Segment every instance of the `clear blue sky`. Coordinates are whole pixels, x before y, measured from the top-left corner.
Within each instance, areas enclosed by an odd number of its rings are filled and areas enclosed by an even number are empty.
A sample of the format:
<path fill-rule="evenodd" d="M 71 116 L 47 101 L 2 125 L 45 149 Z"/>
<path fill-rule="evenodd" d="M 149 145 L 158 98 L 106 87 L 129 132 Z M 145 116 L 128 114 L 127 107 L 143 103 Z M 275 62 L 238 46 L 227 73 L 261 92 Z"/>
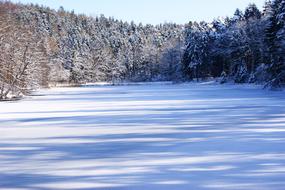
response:
<path fill-rule="evenodd" d="M 168 22 L 185 23 L 191 20 L 194 21 L 210 21 L 220 16 L 231 16 L 236 8 L 244 9 L 249 3 L 255 3 L 261 10 L 265 0 L 11 0 L 14 2 L 31 3 L 35 3 L 57 9 L 62 6 L 67 10 L 73 10 L 77 13 L 84 13 L 88 15 L 98 15 L 103 14 L 106 16 L 112 16 L 117 19 L 121 19 L 125 21 L 129 21 L 134 20 L 136 23 L 141 22 L 145 24 L 147 23 L 156 24 L 168 21 Z"/>

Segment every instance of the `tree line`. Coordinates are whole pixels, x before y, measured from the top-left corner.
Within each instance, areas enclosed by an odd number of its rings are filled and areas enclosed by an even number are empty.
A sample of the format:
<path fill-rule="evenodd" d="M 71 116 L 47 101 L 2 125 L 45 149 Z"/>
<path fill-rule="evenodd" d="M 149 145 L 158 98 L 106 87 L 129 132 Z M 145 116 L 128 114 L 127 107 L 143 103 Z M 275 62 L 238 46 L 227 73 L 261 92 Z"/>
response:
<path fill-rule="evenodd" d="M 9 95 L 17 96 L 24 94 L 39 86 L 44 87 L 51 84 L 64 83 L 73 83 L 77 84 L 89 82 L 106 81 L 116 82 L 127 81 L 147 81 L 172 80 L 176 78 L 176 74 L 180 69 L 180 64 L 182 57 L 182 47 L 184 43 L 184 36 L 183 25 L 179 25 L 170 23 L 161 24 L 156 26 L 131 23 L 124 22 L 113 18 L 107 18 L 103 15 L 93 18 L 82 14 L 78 15 L 71 11 L 65 11 L 62 7 L 58 10 L 54 10 L 47 7 L 36 5 L 15 4 L 7 1 L 0 1 L 0 8 L 0 99 L 6 99 Z"/>
<path fill-rule="evenodd" d="M 237 83 L 256 83 L 263 84 L 267 87 L 272 88 L 279 88 L 285 85 L 285 80 L 285 0 L 275 0 L 265 2 L 264 10 L 260 11 L 255 4 L 250 4 L 243 13 L 240 9 L 237 9 L 232 18 L 219 19 L 215 20 L 211 23 L 200 22 L 202 23 L 190 22 L 186 27 L 186 49 L 182 60 L 184 75 L 188 80 L 201 79 L 212 77 L 221 77 L 222 83 L 231 81 Z"/>
<path fill-rule="evenodd" d="M 285 82 L 285 68 L 284 64 L 285 48 L 285 28 L 284 24 L 285 16 L 285 0 L 267 1 L 262 12 L 254 4 L 250 4 L 244 12 L 237 10 L 232 18 L 216 19 L 212 23 L 200 22 L 190 22 L 184 25 L 180 25 L 173 23 L 160 24 L 155 26 L 149 24 L 145 25 L 125 22 L 104 16 L 92 17 L 64 10 L 62 7 L 57 10 L 42 6 L 31 4 L 27 5 L 5 1 L 0 1 L 0 99 L 7 99 L 20 96 L 28 93 L 34 89 L 61 83 L 69 83 L 78 84 L 90 82 L 106 81 L 116 83 L 127 81 L 160 81 L 164 80 L 173 81 L 201 80 L 209 78 L 220 78 L 220 82 L 253 83 L 261 83 L 274 88 L 282 87 Z"/>

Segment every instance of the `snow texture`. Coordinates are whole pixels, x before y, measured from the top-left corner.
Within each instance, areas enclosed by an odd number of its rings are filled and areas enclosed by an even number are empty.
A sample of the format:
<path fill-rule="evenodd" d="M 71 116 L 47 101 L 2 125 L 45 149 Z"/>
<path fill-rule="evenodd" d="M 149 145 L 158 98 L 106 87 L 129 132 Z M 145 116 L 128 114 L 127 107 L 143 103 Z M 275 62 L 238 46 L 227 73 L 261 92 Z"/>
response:
<path fill-rule="evenodd" d="M 0 102 L 0 190 L 35 190 L 39 189 L 48 190 L 75 189 L 92 190 L 97 189 L 120 190 L 171 190 L 175 189 L 182 190 L 285 190 L 285 99 L 284 92 L 271 92 L 247 86 L 219 85 L 211 84 L 177 84 L 173 85 L 160 83 L 151 85 L 89 86 L 78 88 L 56 88 L 48 90 L 43 90 L 31 97 L 17 102 Z"/>

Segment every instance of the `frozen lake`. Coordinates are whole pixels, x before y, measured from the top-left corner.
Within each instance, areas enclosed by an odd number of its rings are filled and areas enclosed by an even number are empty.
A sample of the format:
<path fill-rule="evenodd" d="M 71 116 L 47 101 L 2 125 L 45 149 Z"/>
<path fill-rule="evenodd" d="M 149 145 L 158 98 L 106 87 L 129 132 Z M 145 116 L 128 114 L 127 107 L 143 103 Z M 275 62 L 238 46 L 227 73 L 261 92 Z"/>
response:
<path fill-rule="evenodd" d="M 79 88 L 58 88 L 40 91 L 37 95 L 18 102 L 0 102 L 0 190 L 39 190 L 76 189 L 91 190 L 95 189 L 118 190 L 209 190 L 285 190 L 285 92 L 271 92 L 255 88 L 242 86 L 199 84 L 181 84 L 177 85 L 155 84 L 146 85 L 114 86 L 90 86 Z"/>

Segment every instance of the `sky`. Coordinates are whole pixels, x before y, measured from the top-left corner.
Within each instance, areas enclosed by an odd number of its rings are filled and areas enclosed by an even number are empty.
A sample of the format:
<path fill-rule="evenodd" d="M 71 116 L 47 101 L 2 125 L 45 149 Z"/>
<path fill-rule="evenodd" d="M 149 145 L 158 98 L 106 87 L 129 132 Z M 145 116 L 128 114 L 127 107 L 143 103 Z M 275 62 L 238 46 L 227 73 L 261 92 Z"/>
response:
<path fill-rule="evenodd" d="M 61 5 L 67 10 L 73 10 L 77 13 L 83 13 L 89 16 L 94 16 L 102 14 L 108 17 L 113 17 L 125 21 L 134 21 L 137 23 L 141 22 L 144 24 L 157 24 L 167 22 L 174 22 L 180 24 L 184 24 L 190 21 L 205 21 L 209 22 L 218 17 L 232 16 L 237 7 L 243 10 L 247 7 L 249 3 L 255 3 L 261 10 L 266 0 L 11 0 L 14 2 L 31 3 L 48 6 L 57 10 Z"/>

